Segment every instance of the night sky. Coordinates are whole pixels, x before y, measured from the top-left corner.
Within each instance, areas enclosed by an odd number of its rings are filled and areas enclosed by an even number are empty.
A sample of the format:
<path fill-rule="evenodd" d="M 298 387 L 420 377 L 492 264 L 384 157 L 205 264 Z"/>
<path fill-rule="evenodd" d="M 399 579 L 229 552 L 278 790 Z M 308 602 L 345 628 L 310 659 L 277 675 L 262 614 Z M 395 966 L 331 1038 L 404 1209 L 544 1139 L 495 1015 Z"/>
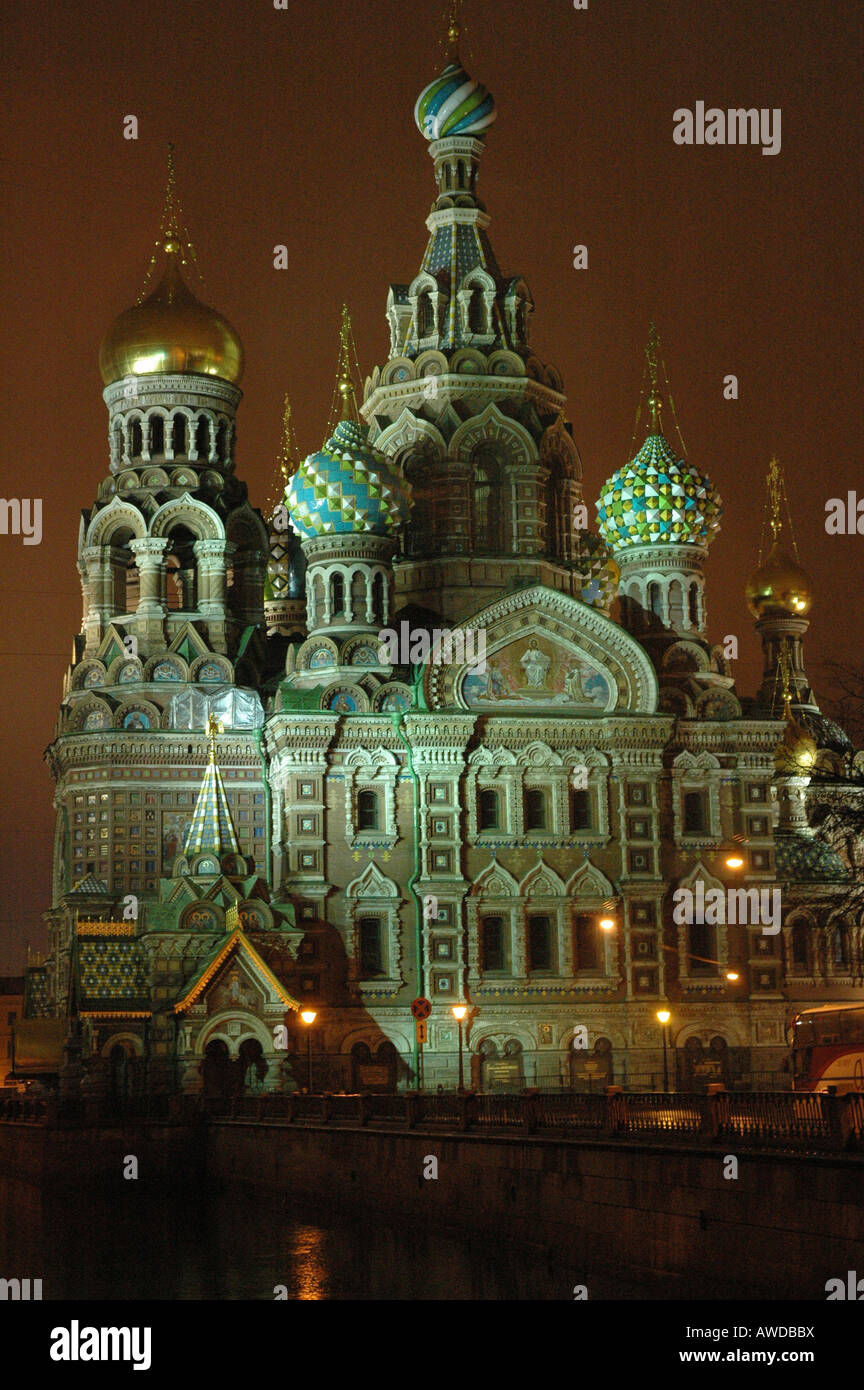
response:
<path fill-rule="evenodd" d="M 267 0 L 51 0 L 6 6 L 3 23 L 4 157 L 2 168 L 2 495 L 43 498 L 43 543 L 0 535 L 0 681 L 3 788 L 0 973 L 23 967 L 25 939 L 43 944 L 42 912 L 50 905 L 51 779 L 43 762 L 82 605 L 75 555 L 79 518 L 108 470 L 107 417 L 97 363 L 99 341 L 111 321 L 139 292 L 159 225 L 168 140 L 176 143 L 178 188 L 206 282 L 204 296 L 240 330 L 248 357 L 238 431 L 238 467 L 254 505 L 264 506 L 280 441 L 282 394 L 288 389 L 303 453 L 321 445 L 333 386 L 341 302 L 348 301 L 364 375 L 389 355 L 384 305 L 389 281 L 408 282 L 419 268 L 433 192 L 432 164 L 413 122 L 413 101 L 442 65 L 443 4 L 290 0 L 287 12 Z M 857 659 L 862 537 L 825 535 L 825 500 L 864 485 L 861 476 L 860 90 L 861 0 L 600 0 L 577 12 L 569 0 L 467 0 L 462 62 L 495 93 L 499 114 L 481 164 L 480 192 L 492 216 L 491 237 L 503 272 L 524 274 L 534 294 L 533 346 L 563 372 L 592 518 L 600 484 L 629 454 L 649 320 L 656 317 L 687 452 L 719 486 L 726 512 L 707 570 L 710 635 L 739 637 L 738 690 L 752 693 L 761 667 L 758 642 L 741 593 L 757 554 L 764 473 L 772 451 L 786 467 L 802 561 L 816 583 L 806 664 L 817 688 L 825 659 Z M 672 141 L 674 109 L 707 106 L 782 108 L 782 151 L 772 158 L 751 147 L 680 147 Z M 723 377 L 739 377 L 739 401 L 723 400 Z M 571 267 L 576 243 L 588 245 L 589 269 Z M 288 246 L 289 269 L 272 268 L 276 244 Z M 122 138 L 127 114 L 139 118 L 138 141 Z"/>

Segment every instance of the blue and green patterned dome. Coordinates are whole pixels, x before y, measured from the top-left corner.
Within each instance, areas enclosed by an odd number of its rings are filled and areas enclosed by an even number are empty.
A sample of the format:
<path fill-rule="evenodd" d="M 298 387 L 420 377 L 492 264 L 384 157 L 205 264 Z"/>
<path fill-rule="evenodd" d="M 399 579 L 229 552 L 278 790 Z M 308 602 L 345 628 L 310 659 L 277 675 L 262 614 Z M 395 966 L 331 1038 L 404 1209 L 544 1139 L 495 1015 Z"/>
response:
<path fill-rule="evenodd" d="M 483 85 L 473 80 L 458 62 L 452 62 L 418 97 L 414 110 L 415 121 L 422 135 L 429 141 L 456 135 L 483 137 L 496 118 L 494 98 Z"/>
<path fill-rule="evenodd" d="M 599 528 L 603 537 L 615 552 L 649 544 L 687 544 L 707 547 L 718 530 L 722 509 L 719 495 L 706 475 L 687 462 L 676 459 L 663 434 L 649 434 L 633 461 L 615 472 L 605 484 L 597 504 Z"/>
<path fill-rule="evenodd" d="M 368 444 L 368 426 L 343 419 L 320 451 L 309 456 L 299 466 L 286 490 L 286 502 L 294 529 L 304 538 L 337 533 L 369 532 L 385 536 L 406 522 L 412 505 L 410 487 L 383 453 Z"/>

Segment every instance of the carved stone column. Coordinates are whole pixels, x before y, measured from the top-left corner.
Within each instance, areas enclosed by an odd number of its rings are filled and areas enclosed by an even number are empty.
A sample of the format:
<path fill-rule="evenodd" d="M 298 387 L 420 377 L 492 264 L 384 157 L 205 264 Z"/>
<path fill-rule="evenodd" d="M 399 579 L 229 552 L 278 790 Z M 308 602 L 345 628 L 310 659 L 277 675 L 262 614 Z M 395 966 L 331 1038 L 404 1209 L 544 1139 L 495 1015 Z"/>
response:
<path fill-rule="evenodd" d="M 164 552 L 168 544 L 167 538 L 148 537 L 129 541 L 129 548 L 135 556 L 140 578 L 138 613 L 143 617 L 163 617 L 164 609 L 161 601 L 162 583 L 162 564 Z"/>

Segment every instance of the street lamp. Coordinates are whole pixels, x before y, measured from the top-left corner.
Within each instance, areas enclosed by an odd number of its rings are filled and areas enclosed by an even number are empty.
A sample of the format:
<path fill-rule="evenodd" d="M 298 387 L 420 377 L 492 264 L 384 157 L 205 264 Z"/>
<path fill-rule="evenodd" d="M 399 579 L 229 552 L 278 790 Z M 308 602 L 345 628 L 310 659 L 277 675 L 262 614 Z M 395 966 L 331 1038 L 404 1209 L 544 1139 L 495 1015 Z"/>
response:
<path fill-rule="evenodd" d="M 317 1016 L 316 1011 L 309 1009 L 301 1011 L 300 1017 L 307 1026 L 307 1090 L 310 1095 L 312 1092 L 312 1047 L 311 1049 L 312 1037 L 311 1026 L 314 1022 Z"/>
<path fill-rule="evenodd" d="M 461 1095 L 464 1089 L 463 1060 L 463 1022 L 467 1014 L 468 1010 L 465 1005 L 454 1005 L 452 1008 L 453 1017 L 457 1020 L 458 1028 L 458 1045 L 459 1049 L 458 1060 L 458 1091 Z"/>
<path fill-rule="evenodd" d="M 616 924 L 614 919 L 610 917 L 604 917 L 600 919 L 599 924 L 600 928 L 605 931 L 609 931 L 614 930 Z"/>
<path fill-rule="evenodd" d="M 663 1047 L 663 1067 L 664 1093 L 668 1093 L 669 1088 L 668 1079 L 667 1034 L 667 1026 L 672 1014 L 667 1010 L 658 1010 L 656 1016 L 662 1027 Z"/>
<path fill-rule="evenodd" d="M 738 973 L 734 971 L 726 971 L 726 977 L 727 981 L 734 982 L 738 981 L 740 977 Z"/>

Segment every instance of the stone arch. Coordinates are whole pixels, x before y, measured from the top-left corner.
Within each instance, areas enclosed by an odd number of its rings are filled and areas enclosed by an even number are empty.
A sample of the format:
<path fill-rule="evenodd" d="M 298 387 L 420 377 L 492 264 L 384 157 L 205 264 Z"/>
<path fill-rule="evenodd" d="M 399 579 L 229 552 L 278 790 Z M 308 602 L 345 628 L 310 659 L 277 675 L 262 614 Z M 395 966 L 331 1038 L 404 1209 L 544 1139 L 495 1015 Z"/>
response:
<path fill-rule="evenodd" d="M 216 512 L 206 504 L 194 498 L 188 493 L 184 493 L 182 497 L 170 500 L 161 505 L 150 519 L 149 534 L 154 537 L 170 538 L 172 531 L 181 526 L 189 530 L 197 540 L 225 540 L 224 524 Z"/>
<path fill-rule="evenodd" d="M 520 890 L 517 881 L 507 870 L 504 866 L 493 860 L 481 873 L 474 882 L 470 891 L 472 896 L 490 898 L 509 897 L 518 898 Z"/>
<path fill-rule="evenodd" d="M 129 1057 L 141 1058 L 144 1054 L 143 1040 L 132 1032 L 119 1032 L 111 1035 L 100 1049 L 100 1055 L 106 1059 L 110 1058 L 112 1049 L 116 1046 L 121 1046 Z"/>
<path fill-rule="evenodd" d="M 519 886 L 519 895 L 524 898 L 533 897 L 540 897 L 547 898 L 564 896 L 566 889 L 563 881 L 553 868 L 541 861 L 526 874 Z"/>
<path fill-rule="evenodd" d="M 474 451 L 482 445 L 492 444 L 502 457 L 502 462 L 507 466 L 537 462 L 538 455 L 536 445 L 528 430 L 517 421 L 503 414 L 494 401 L 490 403 L 482 413 L 467 420 L 456 430 L 450 442 L 449 452 L 451 457 L 469 462 Z"/>
<path fill-rule="evenodd" d="M 221 1011 L 209 1017 L 195 1039 L 194 1052 L 197 1057 L 202 1058 L 208 1044 L 218 1038 L 225 1042 L 233 1060 L 238 1056 L 240 1045 L 249 1034 L 260 1042 L 265 1055 L 272 1055 L 274 1051 L 274 1043 L 273 1034 L 259 1017 L 244 1010 L 230 1009 Z M 228 1031 L 229 1024 L 240 1023 L 242 1031 L 233 1036 Z"/>
<path fill-rule="evenodd" d="M 95 514 L 88 527 L 85 539 L 85 546 L 103 546 L 116 544 L 117 538 L 122 535 L 121 545 L 132 538 L 139 539 L 145 538 L 147 534 L 146 522 L 140 511 L 130 503 L 114 496 L 108 504 Z"/>
<path fill-rule="evenodd" d="M 611 882 L 602 871 L 586 859 L 571 877 L 566 886 L 566 892 L 569 897 L 605 901 L 615 897 L 615 890 Z"/>
<path fill-rule="evenodd" d="M 421 439 L 431 452 L 433 461 L 445 459 L 447 452 L 447 444 L 440 430 L 430 421 L 414 415 L 406 406 L 399 417 L 379 434 L 375 440 L 375 446 L 391 457 L 399 456 L 399 460 L 404 468 L 402 452 L 417 444 Z"/>

